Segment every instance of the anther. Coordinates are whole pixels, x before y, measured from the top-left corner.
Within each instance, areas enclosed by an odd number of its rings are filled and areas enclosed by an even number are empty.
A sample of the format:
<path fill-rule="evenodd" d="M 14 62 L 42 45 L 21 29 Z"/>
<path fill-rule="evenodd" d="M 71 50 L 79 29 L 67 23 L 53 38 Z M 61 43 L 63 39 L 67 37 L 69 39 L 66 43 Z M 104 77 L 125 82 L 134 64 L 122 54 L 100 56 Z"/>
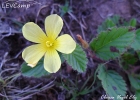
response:
<path fill-rule="evenodd" d="M 47 47 L 51 47 L 53 44 L 49 41 L 47 41 L 46 44 Z"/>

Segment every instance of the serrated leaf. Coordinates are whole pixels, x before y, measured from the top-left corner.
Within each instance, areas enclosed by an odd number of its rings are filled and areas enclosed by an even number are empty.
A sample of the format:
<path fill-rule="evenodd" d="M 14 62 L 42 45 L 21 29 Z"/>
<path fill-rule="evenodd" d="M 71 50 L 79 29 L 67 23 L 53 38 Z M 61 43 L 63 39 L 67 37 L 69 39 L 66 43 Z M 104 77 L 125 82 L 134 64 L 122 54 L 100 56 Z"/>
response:
<path fill-rule="evenodd" d="M 24 62 L 21 66 L 21 71 L 23 76 L 32 77 L 37 77 L 37 78 L 47 75 L 49 75 L 49 73 L 45 70 L 43 64 L 44 66 L 43 59 L 41 59 L 35 67 L 31 68 L 31 67 L 27 65 L 28 64 Z"/>
<path fill-rule="evenodd" d="M 103 32 L 100 33 L 96 39 L 92 39 L 94 40 L 90 43 L 91 50 L 92 49 L 101 59 L 106 60 L 112 59 L 117 57 L 121 55 L 132 42 L 134 38 L 135 35 L 134 32 L 128 32 L 128 28 L 122 27 L 120 28 L 113 28 L 109 31 Z"/>
<path fill-rule="evenodd" d="M 114 99 L 112 100 L 118 100 L 117 96 L 119 95 L 124 96 L 126 95 L 127 87 L 126 89 L 126 84 L 122 77 L 116 72 L 112 70 L 106 70 L 105 66 L 103 65 L 99 65 L 98 68 L 99 66 L 98 77 L 101 81 L 103 87 L 109 97 L 114 97 Z"/>
<path fill-rule="evenodd" d="M 136 78 L 132 77 L 134 76 L 129 75 L 129 79 L 132 87 L 136 89 L 136 90 L 140 90 L 140 79 Z"/>
<path fill-rule="evenodd" d="M 135 33 L 136 35 L 134 41 L 131 46 L 134 50 L 140 50 L 140 29 L 138 29 Z"/>
<path fill-rule="evenodd" d="M 78 45 L 77 43 L 76 48 L 71 54 L 63 54 L 63 56 L 66 60 L 67 62 L 73 69 L 79 71 L 77 72 L 82 72 L 86 71 L 86 66 L 88 65 L 86 65 L 88 60 L 87 60 L 85 52 L 83 50 L 80 45 Z"/>

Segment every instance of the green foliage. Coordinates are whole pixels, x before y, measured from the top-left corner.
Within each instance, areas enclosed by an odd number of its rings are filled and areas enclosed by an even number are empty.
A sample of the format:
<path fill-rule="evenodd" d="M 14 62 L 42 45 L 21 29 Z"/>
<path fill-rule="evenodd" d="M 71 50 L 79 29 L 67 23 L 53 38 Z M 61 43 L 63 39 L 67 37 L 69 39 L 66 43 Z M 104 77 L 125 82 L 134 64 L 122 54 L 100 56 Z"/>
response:
<path fill-rule="evenodd" d="M 119 26 L 128 26 L 135 27 L 136 25 L 136 19 L 132 19 L 129 21 L 125 21 L 124 19 L 120 20 L 122 21 L 122 25 Z"/>
<path fill-rule="evenodd" d="M 118 25 L 119 23 L 120 17 L 117 15 L 114 16 L 109 18 L 105 20 L 102 24 L 98 26 L 97 32 L 99 33 L 103 31 L 105 31 L 109 29 Z"/>
<path fill-rule="evenodd" d="M 136 20 L 137 19 L 131 19 L 129 23 L 129 26 L 136 27 L 136 23 L 137 25 Z"/>
<path fill-rule="evenodd" d="M 123 55 L 124 61 L 124 62 L 128 64 L 132 64 L 132 65 L 136 63 L 138 60 L 135 56 L 131 54 L 126 53 Z"/>
<path fill-rule="evenodd" d="M 104 20 L 106 21 L 101 24 L 103 25 L 98 26 L 97 32 L 99 33 L 103 31 L 107 30 L 115 26 L 116 26 L 112 20 L 108 19 L 106 20 Z"/>
<path fill-rule="evenodd" d="M 136 89 L 136 90 L 140 90 L 140 79 L 136 78 L 132 77 L 134 76 L 129 75 L 129 79 L 132 87 Z"/>
<path fill-rule="evenodd" d="M 114 59 L 116 62 L 119 61 L 118 64 L 121 67 L 127 72 L 127 70 L 134 70 L 135 66 L 136 63 L 139 62 L 140 58 L 140 29 L 135 30 L 136 24 L 137 24 L 136 19 L 131 19 L 130 21 L 126 21 L 126 20 L 120 17 L 113 16 L 113 17 L 107 19 L 99 26 L 97 31 L 99 33 L 96 39 L 92 39 L 94 40 L 90 43 L 91 50 L 92 49 L 98 57 L 104 60 L 109 60 L 118 57 L 118 59 L 116 60 Z M 99 65 L 99 72 L 98 77 L 102 82 L 103 87 L 108 95 L 110 96 L 117 97 L 117 95 L 120 95 L 125 96 L 126 90 L 126 85 L 124 81 L 121 76 L 120 76 L 114 71 L 106 70 L 103 65 Z M 131 85 L 134 88 L 131 88 L 134 93 L 135 90 L 135 94 L 134 97 L 139 100 L 140 98 L 140 78 L 137 77 L 137 78 L 130 75 L 128 75 Z M 123 92 L 122 93 L 117 91 L 114 92 L 112 88 L 112 84 L 117 87 L 119 88 L 119 86 L 122 87 Z M 121 78 L 115 77 L 113 76 L 118 76 Z M 137 75 L 136 72 L 135 75 Z M 114 99 L 117 100 L 117 98 Z M 125 26 L 126 28 L 123 27 Z M 119 81 L 114 81 L 117 80 Z M 123 84 L 124 86 L 121 85 Z"/>
<path fill-rule="evenodd" d="M 110 20 L 112 20 L 117 27 L 120 23 L 119 24 L 120 16 L 119 15 L 115 15 L 111 17 Z"/>
<path fill-rule="evenodd" d="M 43 59 L 41 59 L 35 67 L 31 68 L 31 67 L 27 65 L 28 64 L 24 62 L 21 66 L 21 69 L 22 75 L 29 77 L 37 77 L 37 78 L 48 75 L 50 74 L 45 70 L 43 65 L 44 63 L 43 64 Z"/>
<path fill-rule="evenodd" d="M 60 16 L 64 16 L 66 13 L 71 12 L 72 12 L 72 10 L 70 6 L 69 7 L 69 2 L 66 0 L 65 3 L 65 5 L 64 6 L 60 6 Z"/>
<path fill-rule="evenodd" d="M 138 59 L 135 55 L 135 53 L 127 52 L 122 55 L 122 59 L 123 65 L 129 66 L 130 65 L 134 65 L 138 60 Z"/>
<path fill-rule="evenodd" d="M 136 96 L 136 100 L 140 100 L 140 90 L 137 90 L 136 93 L 136 94 L 135 98 Z"/>
<path fill-rule="evenodd" d="M 78 96 L 87 95 L 85 94 L 91 93 L 98 89 L 99 87 L 100 89 L 101 84 L 97 84 L 97 86 L 95 86 L 92 88 L 90 87 L 88 83 L 92 77 L 93 76 L 89 76 L 86 80 L 87 81 L 82 82 L 78 82 L 77 77 L 80 77 L 77 75 L 74 77 L 77 79 L 72 79 L 66 78 L 68 79 L 64 79 L 60 82 L 63 83 L 59 85 L 64 89 L 62 90 L 65 90 L 69 93 L 67 94 L 65 99 L 72 97 L 70 100 L 77 100 Z"/>
<path fill-rule="evenodd" d="M 107 31 L 107 30 L 116 26 L 116 27 L 127 26 L 131 27 L 129 26 L 134 27 L 136 26 L 136 19 L 131 19 L 129 22 L 124 20 L 124 19 L 117 15 L 114 15 L 114 16 L 107 18 L 102 24 L 98 26 L 97 32 L 99 33 L 103 31 Z"/>
<path fill-rule="evenodd" d="M 106 60 L 112 59 L 120 56 L 133 41 L 135 34 L 134 36 L 134 32 L 129 32 L 129 28 L 125 27 L 122 27 L 118 28 L 113 28 L 108 31 L 102 32 L 100 33 L 96 39 L 93 39 L 93 40 L 90 44 L 91 49 L 98 55 L 101 59 Z"/>
<path fill-rule="evenodd" d="M 67 62 L 73 69 L 79 71 L 77 72 L 82 72 L 86 71 L 87 61 L 89 60 L 87 60 L 85 52 L 83 50 L 80 45 L 78 45 L 77 43 L 76 48 L 71 54 L 63 54 L 63 56 L 66 60 Z"/>
<path fill-rule="evenodd" d="M 138 29 L 138 31 L 137 29 L 135 33 L 136 35 L 134 41 L 131 46 L 134 50 L 140 50 L 140 29 Z"/>
<path fill-rule="evenodd" d="M 140 50 L 139 50 L 135 52 L 137 53 L 137 54 L 140 61 Z"/>
<path fill-rule="evenodd" d="M 106 70 L 105 66 L 103 65 L 99 65 L 98 68 L 99 66 L 98 77 L 101 81 L 102 83 L 102 85 L 103 87 L 109 97 L 114 97 L 114 100 L 117 100 L 117 96 L 119 95 L 124 96 L 126 95 L 126 90 L 127 90 L 125 81 L 123 79 L 119 74 L 112 70 Z"/>
<path fill-rule="evenodd" d="M 137 100 L 139 100 L 140 98 L 140 79 L 131 75 L 128 75 L 130 83 L 131 83 L 131 85 L 135 90 L 135 96 Z"/>

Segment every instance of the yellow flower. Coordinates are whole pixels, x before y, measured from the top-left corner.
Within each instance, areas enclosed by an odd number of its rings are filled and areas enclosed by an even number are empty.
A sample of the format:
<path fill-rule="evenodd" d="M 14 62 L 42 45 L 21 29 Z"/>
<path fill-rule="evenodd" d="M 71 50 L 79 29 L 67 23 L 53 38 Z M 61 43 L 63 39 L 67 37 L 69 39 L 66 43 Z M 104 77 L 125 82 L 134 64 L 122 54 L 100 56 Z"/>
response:
<path fill-rule="evenodd" d="M 51 73 L 54 73 L 58 71 L 61 65 L 61 61 L 57 51 L 67 54 L 73 52 L 76 47 L 76 43 L 75 42 L 70 35 L 66 34 L 62 35 L 58 37 L 58 33 L 59 34 L 61 30 L 63 25 L 63 21 L 62 21 L 61 17 L 56 14 L 53 14 L 47 17 L 46 16 L 45 23 L 45 28 L 46 34 L 44 33 L 38 25 L 32 22 L 29 22 L 24 25 L 22 29 L 23 35 L 26 39 L 32 42 L 33 42 L 37 43 L 24 49 L 23 53 L 22 51 L 22 56 L 25 61 L 32 67 L 34 67 L 43 56 L 45 56 L 44 59 L 44 66 L 45 70 L 46 70 Z"/>

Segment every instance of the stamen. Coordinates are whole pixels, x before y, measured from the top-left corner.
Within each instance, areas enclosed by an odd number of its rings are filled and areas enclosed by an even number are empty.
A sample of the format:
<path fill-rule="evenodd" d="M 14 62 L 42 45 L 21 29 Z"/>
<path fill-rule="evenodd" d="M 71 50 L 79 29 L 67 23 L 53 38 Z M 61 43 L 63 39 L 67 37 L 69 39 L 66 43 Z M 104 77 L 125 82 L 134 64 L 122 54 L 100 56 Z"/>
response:
<path fill-rule="evenodd" d="M 54 44 L 49 41 L 46 41 L 46 46 L 48 47 L 50 47 Z"/>

